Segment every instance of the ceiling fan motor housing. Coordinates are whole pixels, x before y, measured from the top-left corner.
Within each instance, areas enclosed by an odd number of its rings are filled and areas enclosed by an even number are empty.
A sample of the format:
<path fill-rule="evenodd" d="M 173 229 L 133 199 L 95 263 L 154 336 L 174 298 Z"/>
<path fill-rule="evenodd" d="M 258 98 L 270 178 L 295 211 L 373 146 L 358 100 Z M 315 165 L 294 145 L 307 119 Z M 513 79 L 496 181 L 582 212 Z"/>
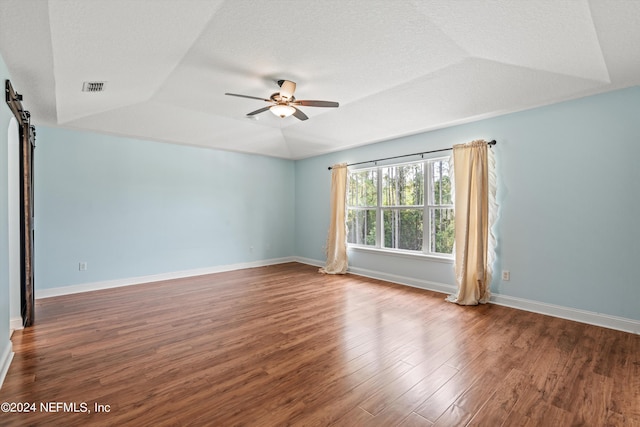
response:
<path fill-rule="evenodd" d="M 278 83 L 281 88 L 280 94 L 281 98 L 283 98 L 287 100 L 292 100 L 296 87 L 296 83 L 286 80 L 282 80 L 278 81 Z"/>

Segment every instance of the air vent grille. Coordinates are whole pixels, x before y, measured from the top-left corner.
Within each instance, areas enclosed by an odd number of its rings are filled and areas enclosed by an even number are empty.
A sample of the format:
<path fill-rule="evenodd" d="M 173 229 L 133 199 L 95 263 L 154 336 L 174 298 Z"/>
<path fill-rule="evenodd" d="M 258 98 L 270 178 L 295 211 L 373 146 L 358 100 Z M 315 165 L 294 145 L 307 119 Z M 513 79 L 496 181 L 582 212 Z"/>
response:
<path fill-rule="evenodd" d="M 83 84 L 82 91 L 85 92 L 100 92 L 104 91 L 104 87 L 106 82 L 102 81 L 103 82 L 99 82 L 95 81 L 97 82 L 84 82 Z"/>

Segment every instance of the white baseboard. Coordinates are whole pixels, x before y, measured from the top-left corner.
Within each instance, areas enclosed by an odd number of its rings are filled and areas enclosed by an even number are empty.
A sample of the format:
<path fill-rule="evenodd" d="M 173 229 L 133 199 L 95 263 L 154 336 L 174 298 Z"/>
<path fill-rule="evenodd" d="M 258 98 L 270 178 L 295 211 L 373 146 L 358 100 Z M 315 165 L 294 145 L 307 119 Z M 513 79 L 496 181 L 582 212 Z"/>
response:
<path fill-rule="evenodd" d="M 498 294 L 492 294 L 490 302 L 494 304 L 547 315 L 574 321 L 636 334 L 640 334 L 640 321 L 601 313 L 594 312 L 530 300 Z"/>
<path fill-rule="evenodd" d="M 427 290 L 434 291 L 446 294 L 450 294 L 455 293 L 456 287 L 451 285 L 403 276 L 354 267 L 349 267 L 347 272 L 362 276 L 381 280 Z"/>
<path fill-rule="evenodd" d="M 0 355 L 0 388 L 1 388 L 5 378 L 14 355 L 12 348 L 12 344 L 9 340 L 8 343 L 2 355 Z"/>
<path fill-rule="evenodd" d="M 14 331 L 16 330 L 20 330 L 24 328 L 23 326 L 23 322 L 21 317 L 10 318 L 10 330 Z"/>
<path fill-rule="evenodd" d="M 409 286 L 448 294 L 454 293 L 456 290 L 455 286 L 404 276 L 387 273 L 352 266 L 348 266 L 348 273 L 357 275 Z M 294 257 L 296 262 L 321 267 L 325 265 L 324 261 L 300 257 Z"/>
<path fill-rule="evenodd" d="M 304 264 L 320 267 L 324 267 L 326 262 L 322 261 L 316 260 L 303 257 L 296 257 L 298 256 L 294 257 L 294 261 L 297 262 Z"/>
<path fill-rule="evenodd" d="M 574 321 L 636 334 L 640 334 L 640 320 L 626 318 L 600 313 L 519 298 L 494 293 L 491 297 L 490 303 Z M 395 283 L 448 294 L 456 294 L 456 286 L 429 281 L 350 266 L 347 271 L 353 274 L 387 281 Z M 295 261 L 306 264 L 320 266 L 324 265 L 323 261 L 299 257 L 295 257 Z"/>
<path fill-rule="evenodd" d="M 36 299 L 46 298 L 85 292 L 155 282 L 182 278 L 198 276 L 235 270 L 259 267 L 279 264 L 296 261 L 294 257 L 281 258 L 218 266 L 182 271 L 143 276 L 82 284 L 65 286 L 47 289 L 36 289 L 35 294 Z"/>

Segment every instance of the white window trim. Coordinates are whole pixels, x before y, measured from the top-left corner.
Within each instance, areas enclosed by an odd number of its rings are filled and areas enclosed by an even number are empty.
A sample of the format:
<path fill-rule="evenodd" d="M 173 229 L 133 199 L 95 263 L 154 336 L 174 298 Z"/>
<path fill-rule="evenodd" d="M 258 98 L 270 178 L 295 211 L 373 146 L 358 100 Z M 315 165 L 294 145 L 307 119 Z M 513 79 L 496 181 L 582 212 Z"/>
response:
<path fill-rule="evenodd" d="M 450 264 L 454 262 L 454 254 L 448 254 L 434 253 L 430 252 L 431 242 L 431 236 L 429 224 L 429 209 L 433 207 L 444 208 L 453 208 L 455 205 L 434 205 L 431 199 L 431 185 L 433 185 L 430 167 L 430 163 L 443 160 L 449 160 L 450 156 L 438 156 L 440 157 L 427 158 L 415 161 L 411 161 L 379 165 L 354 169 L 353 172 L 361 172 L 369 170 L 377 170 L 376 178 L 377 180 L 377 206 L 354 206 L 353 209 L 375 209 L 376 213 L 376 237 L 375 246 L 370 245 L 356 244 L 347 242 L 347 249 L 352 250 L 398 256 L 406 258 L 423 259 L 427 259 Z M 425 168 L 424 175 L 424 186 L 425 200 L 423 206 L 423 240 L 422 251 L 414 251 L 382 247 L 383 228 L 382 217 L 382 212 L 385 208 L 382 204 L 382 168 L 406 165 L 413 163 L 423 163 Z M 344 207 L 348 210 L 349 206 Z M 426 220 L 426 226 L 424 226 Z"/>
<path fill-rule="evenodd" d="M 347 246 L 347 250 L 366 253 L 375 253 L 396 256 L 403 258 L 407 258 L 427 260 L 445 263 L 453 265 L 454 259 L 453 255 L 441 254 L 443 255 L 397 249 L 381 248 L 370 246 L 360 245 L 348 243 Z"/>

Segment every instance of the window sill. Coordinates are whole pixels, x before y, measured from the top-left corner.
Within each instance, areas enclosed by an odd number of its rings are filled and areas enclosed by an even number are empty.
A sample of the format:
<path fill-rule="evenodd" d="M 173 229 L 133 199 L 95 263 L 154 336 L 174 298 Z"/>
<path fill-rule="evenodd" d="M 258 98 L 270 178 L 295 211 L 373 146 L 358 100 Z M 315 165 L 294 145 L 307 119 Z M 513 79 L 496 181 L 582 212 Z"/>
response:
<path fill-rule="evenodd" d="M 354 251 L 366 253 L 373 253 L 414 259 L 425 260 L 450 264 L 454 264 L 454 260 L 452 256 L 441 256 L 405 251 L 391 250 L 371 247 L 352 245 L 347 245 L 347 251 Z"/>

